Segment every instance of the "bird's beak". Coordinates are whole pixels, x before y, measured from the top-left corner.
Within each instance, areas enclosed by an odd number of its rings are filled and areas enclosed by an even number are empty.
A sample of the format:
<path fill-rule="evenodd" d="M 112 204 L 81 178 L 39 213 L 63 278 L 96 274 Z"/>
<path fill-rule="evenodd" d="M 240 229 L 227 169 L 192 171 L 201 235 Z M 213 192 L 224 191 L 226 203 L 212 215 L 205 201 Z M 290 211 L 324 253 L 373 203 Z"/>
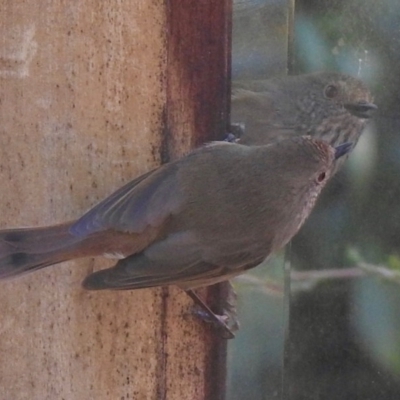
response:
<path fill-rule="evenodd" d="M 353 143 L 351 142 L 348 142 L 335 146 L 335 158 L 336 160 L 351 151 L 353 147 Z"/>
<path fill-rule="evenodd" d="M 378 108 L 375 104 L 364 101 L 361 101 L 357 103 L 350 103 L 344 104 L 345 109 L 351 113 L 359 118 L 363 118 L 366 119 L 370 118 L 373 112 Z"/>

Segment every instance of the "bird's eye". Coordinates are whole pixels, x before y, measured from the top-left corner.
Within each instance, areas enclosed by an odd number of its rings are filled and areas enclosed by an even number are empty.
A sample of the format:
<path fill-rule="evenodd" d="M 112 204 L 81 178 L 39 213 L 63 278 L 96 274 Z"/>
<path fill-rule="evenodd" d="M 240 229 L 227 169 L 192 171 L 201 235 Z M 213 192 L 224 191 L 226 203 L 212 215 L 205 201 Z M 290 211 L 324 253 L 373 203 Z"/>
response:
<path fill-rule="evenodd" d="M 326 172 L 323 172 L 319 174 L 317 178 L 317 183 L 321 183 L 325 180 L 326 176 Z"/>
<path fill-rule="evenodd" d="M 335 98 L 338 94 L 338 88 L 334 85 L 329 85 L 325 87 L 324 92 L 325 96 L 330 99 Z"/>

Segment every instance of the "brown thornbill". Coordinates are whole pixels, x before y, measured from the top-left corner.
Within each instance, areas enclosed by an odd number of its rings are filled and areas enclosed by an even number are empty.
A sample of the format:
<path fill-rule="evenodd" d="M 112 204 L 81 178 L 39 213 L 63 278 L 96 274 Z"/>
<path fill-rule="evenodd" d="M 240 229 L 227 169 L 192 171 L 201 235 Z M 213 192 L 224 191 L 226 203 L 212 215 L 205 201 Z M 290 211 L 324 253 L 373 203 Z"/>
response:
<path fill-rule="evenodd" d="M 110 256 L 120 259 L 114 267 L 92 273 L 83 282 L 84 287 L 91 290 L 108 289 L 134 289 L 175 284 L 185 290 L 208 285 L 227 279 L 258 265 L 272 253 L 282 248 L 296 233 L 310 213 L 319 194 L 331 175 L 336 161 L 350 150 L 352 143 L 343 144 L 335 148 L 323 141 L 305 137 L 295 137 L 266 146 L 249 146 L 220 142 L 204 146 L 181 159 L 162 166 L 133 180 L 91 209 L 78 220 L 48 227 L 11 229 L 0 231 L 0 279 L 8 278 L 72 259 L 97 256 Z"/>
<path fill-rule="evenodd" d="M 368 120 L 377 108 L 372 102 L 373 98 L 368 88 L 361 80 L 345 74 L 333 72 L 319 72 L 294 76 L 289 76 L 264 80 L 234 82 L 232 92 L 231 119 L 233 131 L 240 138 L 239 143 L 249 145 L 262 145 L 290 137 L 302 135 L 307 135 L 325 140 L 334 146 L 343 143 L 352 142 L 355 146 Z M 337 167 L 345 161 L 345 157 L 340 160 Z"/>
<path fill-rule="evenodd" d="M 334 161 L 348 152 L 351 143 L 335 149 L 324 142 L 306 137 L 299 137 L 264 146 L 247 146 L 218 142 L 202 147 L 181 159 L 162 166 L 135 179 L 98 204 L 76 221 L 48 227 L 0 230 L 0 278 L 5 278 L 76 258 L 98 256 L 114 256 L 120 259 L 116 267 L 91 274 L 83 283 L 87 289 L 130 289 L 175 284 L 185 289 L 212 284 L 230 277 L 260 263 L 273 252 L 283 247 L 298 230 L 310 212 L 318 195 L 330 176 Z"/>

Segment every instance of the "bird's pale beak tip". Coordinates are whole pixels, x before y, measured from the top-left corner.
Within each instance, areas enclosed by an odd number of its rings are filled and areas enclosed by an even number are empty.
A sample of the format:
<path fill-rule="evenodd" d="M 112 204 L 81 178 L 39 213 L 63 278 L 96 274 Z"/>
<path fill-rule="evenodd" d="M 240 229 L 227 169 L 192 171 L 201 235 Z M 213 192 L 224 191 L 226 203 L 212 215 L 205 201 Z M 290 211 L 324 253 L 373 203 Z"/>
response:
<path fill-rule="evenodd" d="M 351 151 L 353 147 L 353 143 L 351 142 L 347 142 L 334 147 L 335 148 L 335 159 L 337 159 L 345 155 Z"/>
<path fill-rule="evenodd" d="M 371 117 L 373 112 L 377 110 L 379 108 L 373 103 L 368 102 L 364 101 L 360 101 L 362 102 L 354 103 L 349 103 L 344 105 L 344 106 L 348 112 L 360 118 L 362 118 L 367 119 Z"/>

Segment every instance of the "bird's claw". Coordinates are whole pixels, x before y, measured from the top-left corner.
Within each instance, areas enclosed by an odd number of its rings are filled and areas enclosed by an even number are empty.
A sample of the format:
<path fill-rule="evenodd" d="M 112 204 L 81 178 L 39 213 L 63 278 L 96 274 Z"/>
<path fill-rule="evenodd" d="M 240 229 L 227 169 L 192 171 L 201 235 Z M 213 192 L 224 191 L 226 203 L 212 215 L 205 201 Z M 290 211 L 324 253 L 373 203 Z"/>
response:
<path fill-rule="evenodd" d="M 231 143 L 237 143 L 239 139 L 232 133 L 227 133 L 223 141 Z"/>
<path fill-rule="evenodd" d="M 227 308 L 225 309 L 223 314 L 218 314 L 214 313 L 202 299 L 196 294 L 190 290 L 186 292 L 193 300 L 195 303 L 195 307 L 192 312 L 192 313 L 205 322 L 213 325 L 217 329 L 221 332 L 222 336 L 226 339 L 231 339 L 235 337 L 234 332 L 239 329 L 239 324 L 236 313 L 236 309 L 234 306 L 231 298 L 232 294 L 231 293 L 226 301 Z M 232 295 L 235 296 L 235 293 Z"/>
<path fill-rule="evenodd" d="M 224 139 L 224 141 L 232 143 L 237 143 L 243 135 L 245 131 L 245 127 L 243 123 L 231 123 L 230 128 L 230 132 L 227 133 Z"/>
<path fill-rule="evenodd" d="M 219 331 L 224 339 L 231 339 L 235 337 L 234 331 L 238 329 L 231 328 L 230 323 L 230 319 L 229 315 L 219 315 L 205 310 L 199 306 L 195 305 L 192 310 L 192 314 L 206 323 L 210 324 Z M 239 325 L 234 324 L 235 327 Z"/>

